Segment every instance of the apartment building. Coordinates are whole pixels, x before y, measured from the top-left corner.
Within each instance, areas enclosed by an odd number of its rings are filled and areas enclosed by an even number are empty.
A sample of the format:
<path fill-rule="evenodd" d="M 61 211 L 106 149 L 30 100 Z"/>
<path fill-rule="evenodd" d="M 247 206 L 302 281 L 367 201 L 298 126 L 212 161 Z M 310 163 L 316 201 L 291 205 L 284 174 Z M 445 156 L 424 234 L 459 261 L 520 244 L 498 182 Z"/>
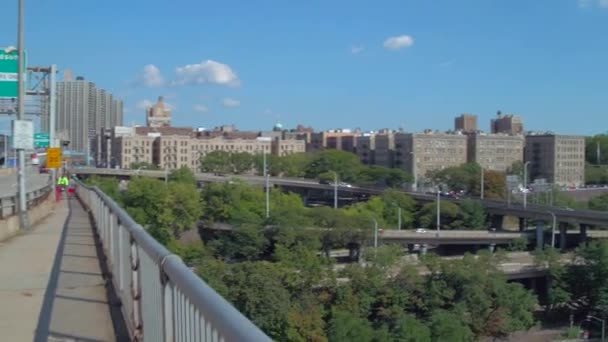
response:
<path fill-rule="evenodd" d="M 556 135 L 554 134 L 532 134 L 526 136 L 525 149 L 525 161 L 530 163 L 529 168 L 530 181 L 543 178 L 547 182 L 562 186 L 580 186 L 584 184 L 585 180 L 585 140 L 583 136 Z"/>
<path fill-rule="evenodd" d="M 455 131 L 470 132 L 476 132 L 477 130 L 477 116 L 469 114 L 463 114 L 455 118 L 454 123 L 454 127 Z"/>
<path fill-rule="evenodd" d="M 153 152 L 152 154 L 153 147 L 156 137 L 152 136 L 130 135 L 117 136 L 112 144 L 111 163 L 112 165 L 124 168 L 130 168 L 135 163 L 146 163 L 153 164 Z"/>
<path fill-rule="evenodd" d="M 524 133 L 523 121 L 519 116 L 513 115 L 503 115 L 501 111 L 497 111 L 497 118 L 491 120 L 491 133 L 496 134 L 501 133 L 506 134 L 510 134 L 515 135 Z"/>
<path fill-rule="evenodd" d="M 57 82 L 57 112 L 56 127 L 58 138 L 70 141 L 69 149 L 73 151 L 86 152 L 91 149 L 90 142 L 102 128 L 109 128 L 122 125 L 123 109 L 122 101 L 114 98 L 110 92 L 96 87 L 94 83 L 86 80 L 82 77 L 77 77 L 75 81 L 71 79 L 71 73 L 67 70 L 63 81 Z M 48 117 L 44 117 L 41 123 L 42 127 L 48 129 Z"/>
<path fill-rule="evenodd" d="M 396 133 L 394 138 L 395 148 L 394 163 L 395 167 L 400 168 L 413 175 L 416 182 L 416 186 L 429 182 L 429 175 L 431 171 L 439 170 L 453 166 L 458 166 L 467 162 L 467 136 L 460 134 L 428 132 L 422 134 L 406 133 Z"/>
<path fill-rule="evenodd" d="M 504 172 L 517 161 L 522 162 L 523 160 L 525 141 L 523 135 L 490 134 L 474 133 L 468 135 L 468 162 L 474 162 L 478 164 L 484 169 Z"/>
<path fill-rule="evenodd" d="M 307 147 L 307 151 L 312 152 L 327 149 L 337 149 L 355 153 L 357 139 L 355 138 L 359 135 L 359 131 L 352 131 L 348 129 L 342 129 L 338 130 L 332 130 L 314 133 L 311 133 L 310 138 L 310 142 Z"/>
<path fill-rule="evenodd" d="M 374 165 L 386 167 L 393 167 L 394 163 L 395 136 L 392 132 L 391 132 L 387 132 L 387 133 L 375 135 L 375 144 L 374 161 Z"/>
<path fill-rule="evenodd" d="M 357 141 L 356 153 L 359 158 L 364 165 L 375 165 L 375 134 L 371 133 L 367 133 L 356 137 Z"/>

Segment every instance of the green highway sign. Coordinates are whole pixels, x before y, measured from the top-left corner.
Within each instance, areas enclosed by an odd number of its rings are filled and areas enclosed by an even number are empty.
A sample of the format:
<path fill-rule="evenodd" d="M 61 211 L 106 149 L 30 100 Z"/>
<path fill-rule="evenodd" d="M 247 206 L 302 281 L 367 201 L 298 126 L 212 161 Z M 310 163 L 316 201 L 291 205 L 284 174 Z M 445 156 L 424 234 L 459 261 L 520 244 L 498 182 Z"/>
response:
<path fill-rule="evenodd" d="M 34 136 L 34 144 L 36 148 L 48 148 L 50 145 L 50 141 L 49 134 L 47 133 L 35 133 Z"/>
<path fill-rule="evenodd" d="M 0 48 L 0 98 L 16 98 L 18 95 L 18 51 L 15 49 L 4 49 Z"/>

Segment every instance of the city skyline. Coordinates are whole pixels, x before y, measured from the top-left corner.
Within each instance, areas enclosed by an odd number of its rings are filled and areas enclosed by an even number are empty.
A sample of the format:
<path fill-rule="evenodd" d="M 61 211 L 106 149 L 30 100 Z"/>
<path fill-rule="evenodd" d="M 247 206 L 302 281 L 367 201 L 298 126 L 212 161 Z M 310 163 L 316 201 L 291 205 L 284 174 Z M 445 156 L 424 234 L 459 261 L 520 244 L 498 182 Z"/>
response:
<path fill-rule="evenodd" d="M 61 71 L 67 69 L 105 87 L 125 102 L 125 124 L 144 124 L 144 108 L 162 94 L 172 110 L 174 125 L 211 127 L 233 123 L 243 130 L 270 127 L 278 120 L 287 127 L 303 124 L 319 130 L 360 127 L 364 130 L 402 127 L 407 131 L 421 131 L 427 128 L 443 130 L 451 129 L 454 116 L 466 113 L 477 115 L 479 130 L 490 131 L 490 121 L 498 110 L 522 117 L 526 130 L 591 135 L 606 131 L 597 128 L 608 115 L 602 89 L 606 89 L 603 61 L 608 58 L 608 49 L 600 43 L 608 30 L 608 7 L 605 1 L 579 0 L 489 3 L 480 0 L 460 2 L 384 1 L 381 6 L 367 6 L 357 2 L 314 3 L 307 5 L 289 5 L 266 1 L 254 5 L 231 2 L 213 5 L 186 1 L 179 7 L 153 0 L 145 7 L 130 2 L 116 12 L 110 0 L 103 9 L 91 3 L 69 3 L 59 0 L 53 3 L 26 3 L 26 45 L 30 65 L 58 64 Z M 2 45 L 15 45 L 15 18 L 9 16 L 0 26 Z M 6 5 L 8 13 L 16 12 L 16 3 Z M 102 24 L 112 12 L 113 25 Z M 156 21 L 163 25 L 145 25 Z"/>

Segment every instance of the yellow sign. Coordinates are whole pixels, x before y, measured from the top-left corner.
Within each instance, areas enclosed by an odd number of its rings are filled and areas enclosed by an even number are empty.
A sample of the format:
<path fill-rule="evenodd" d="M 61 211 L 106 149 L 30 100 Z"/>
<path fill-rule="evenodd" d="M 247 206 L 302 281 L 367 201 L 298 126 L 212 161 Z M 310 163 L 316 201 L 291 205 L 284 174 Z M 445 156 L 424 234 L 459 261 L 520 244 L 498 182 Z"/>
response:
<path fill-rule="evenodd" d="M 61 152 L 61 148 L 47 148 L 46 153 L 46 168 L 50 169 L 54 169 L 61 168 L 62 160 Z"/>

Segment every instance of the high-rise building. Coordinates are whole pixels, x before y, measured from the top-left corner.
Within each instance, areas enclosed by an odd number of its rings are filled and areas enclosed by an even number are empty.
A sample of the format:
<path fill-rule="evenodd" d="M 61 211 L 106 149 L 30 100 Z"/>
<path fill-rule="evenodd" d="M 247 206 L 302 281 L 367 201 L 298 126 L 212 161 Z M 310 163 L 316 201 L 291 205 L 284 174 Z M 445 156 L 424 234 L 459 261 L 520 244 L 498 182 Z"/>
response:
<path fill-rule="evenodd" d="M 112 94 L 102 89 L 97 88 L 93 82 L 87 81 L 82 77 L 77 77 L 76 80 L 72 80 L 70 71 L 65 71 L 64 81 L 57 82 L 56 127 L 59 139 L 71 141 L 68 147 L 71 151 L 87 152 L 90 142 L 102 128 L 109 128 L 122 125 L 122 102 L 113 98 Z"/>
<path fill-rule="evenodd" d="M 365 165 L 375 165 L 375 133 L 365 133 L 355 139 L 357 139 L 356 143 L 357 145 L 356 149 L 356 153 L 361 161 Z"/>
<path fill-rule="evenodd" d="M 384 133 L 375 135 L 375 140 L 374 165 L 386 167 L 393 167 L 394 159 L 393 161 L 395 144 L 394 134 L 391 132 L 386 132 Z"/>
<path fill-rule="evenodd" d="M 529 175 L 530 181 L 537 179 L 545 179 L 546 183 L 551 183 L 562 186 L 580 186 L 584 184 L 585 178 L 585 139 L 581 136 L 573 136 L 549 134 L 532 134 L 526 136 L 525 155 L 526 162 L 530 162 L 529 169 Z"/>
<path fill-rule="evenodd" d="M 497 118 L 491 120 L 491 133 L 498 134 L 496 133 L 513 134 L 524 134 L 523 122 L 519 116 L 511 115 L 503 115 L 501 111 L 497 111 Z"/>
<path fill-rule="evenodd" d="M 471 132 L 476 132 L 477 130 L 477 116 L 469 114 L 463 114 L 458 117 L 455 118 L 455 120 L 454 127 L 456 131 Z"/>
<path fill-rule="evenodd" d="M 166 105 L 162 96 L 159 96 L 157 103 L 146 109 L 146 121 L 148 127 L 167 127 L 171 126 L 171 111 Z"/>
<path fill-rule="evenodd" d="M 468 134 L 468 162 L 474 162 L 480 165 L 483 169 L 504 172 L 517 161 L 522 162 L 523 158 L 525 141 L 523 135 L 489 134 L 477 134 Z"/>

